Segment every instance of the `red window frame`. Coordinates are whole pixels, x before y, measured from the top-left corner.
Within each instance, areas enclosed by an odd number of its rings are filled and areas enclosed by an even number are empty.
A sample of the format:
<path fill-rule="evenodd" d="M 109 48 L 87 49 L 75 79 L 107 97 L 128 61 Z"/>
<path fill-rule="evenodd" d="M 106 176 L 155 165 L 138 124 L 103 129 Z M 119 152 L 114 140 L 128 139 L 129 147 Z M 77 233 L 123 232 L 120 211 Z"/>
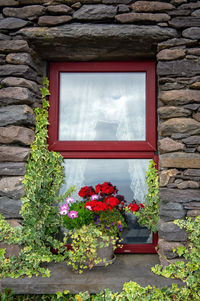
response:
<path fill-rule="evenodd" d="M 49 127 L 49 137 L 48 141 L 50 150 L 60 152 L 64 159 L 69 159 L 92 158 L 99 159 L 106 158 L 114 159 L 131 158 L 135 159 L 139 158 L 144 159 L 153 158 L 157 163 L 156 148 L 156 85 L 155 62 L 151 61 L 142 61 L 132 62 L 127 61 L 125 62 L 51 62 L 49 71 L 50 85 L 50 92 Z M 146 141 L 59 141 L 58 137 L 59 129 L 59 102 L 60 74 L 62 72 L 146 72 Z M 153 234 L 153 244 L 144 244 L 124 245 L 122 249 L 117 249 L 117 253 L 156 253 L 155 247 L 157 244 L 157 235 Z"/>

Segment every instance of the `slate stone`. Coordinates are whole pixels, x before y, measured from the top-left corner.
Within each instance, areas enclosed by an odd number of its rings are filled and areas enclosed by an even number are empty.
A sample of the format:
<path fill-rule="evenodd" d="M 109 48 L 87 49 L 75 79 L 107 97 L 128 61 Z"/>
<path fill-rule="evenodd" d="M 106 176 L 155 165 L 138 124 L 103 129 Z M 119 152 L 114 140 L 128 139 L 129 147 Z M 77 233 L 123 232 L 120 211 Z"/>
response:
<path fill-rule="evenodd" d="M 24 27 L 30 23 L 28 22 L 18 18 L 8 17 L 10 18 L 6 18 L 2 20 L 0 20 L 0 30 L 11 30 L 18 29 Z"/>
<path fill-rule="evenodd" d="M 16 76 L 23 77 L 29 80 L 37 80 L 37 73 L 30 67 L 26 65 L 20 65 L 6 64 L 1 66 L 0 67 L 0 76 L 6 77 L 7 76 Z"/>
<path fill-rule="evenodd" d="M 108 40 L 114 37 L 118 39 L 125 39 L 133 41 L 137 38 L 137 39 L 142 36 L 145 39 L 160 41 L 178 36 L 177 31 L 173 29 L 167 28 L 161 28 L 155 25 L 150 26 L 126 25 L 102 24 L 80 24 L 75 23 L 71 24 L 63 25 L 58 28 L 52 28 L 50 29 L 46 28 L 44 32 L 39 28 L 25 28 L 18 31 L 18 33 L 28 39 L 37 39 L 38 34 L 40 35 L 40 39 L 45 39 L 46 43 L 50 38 L 52 44 L 52 38 L 59 36 L 60 41 L 66 40 L 70 41 L 71 38 L 76 39 L 79 41 L 84 40 L 93 40 L 105 38 L 105 32 Z"/>
<path fill-rule="evenodd" d="M 200 82 L 196 82 L 192 84 L 191 84 L 190 88 L 192 89 L 196 89 L 200 90 Z"/>
<path fill-rule="evenodd" d="M 191 145 L 196 144 L 200 144 L 200 136 L 191 136 L 187 138 L 182 140 L 183 143 L 188 144 L 193 144 Z"/>
<path fill-rule="evenodd" d="M 61 15 L 65 14 L 69 14 L 73 13 L 73 9 L 70 7 L 66 5 L 62 4 L 58 5 L 51 5 L 47 6 L 47 11 L 52 14 L 55 15 L 53 14 L 57 15 L 58 13 L 58 15 L 61 14 Z"/>
<path fill-rule="evenodd" d="M 175 168 L 200 168 L 200 154 L 198 153 L 187 153 L 179 152 L 175 152 L 173 153 L 161 154 L 159 158 L 159 161 L 160 167 Z"/>
<path fill-rule="evenodd" d="M 113 19 L 115 16 L 117 12 L 117 8 L 113 6 L 109 6 L 101 4 L 97 5 L 84 5 L 73 14 L 73 18 L 76 20 L 87 20 L 85 21 L 92 20 L 106 20 Z"/>
<path fill-rule="evenodd" d="M 198 104 L 192 103 L 194 104 L 189 104 L 184 106 L 185 108 L 191 110 L 196 111 L 200 106 L 200 104 Z"/>
<path fill-rule="evenodd" d="M 38 85 L 34 82 L 23 78 L 13 77 L 8 77 L 4 79 L 3 79 L 1 83 L 3 86 L 12 87 L 22 87 L 27 88 L 32 91 L 36 93 L 39 93 L 39 85 Z"/>
<path fill-rule="evenodd" d="M 102 0 L 102 3 L 105 4 L 128 4 L 133 0 Z"/>
<path fill-rule="evenodd" d="M 28 28 L 28 27 L 23 30 L 19 30 L 17 34 L 25 37 L 25 39 L 30 40 L 45 60 L 63 60 L 63 59 L 76 61 L 91 60 L 107 60 L 120 59 L 124 60 L 124 56 L 127 59 L 132 59 L 144 57 L 145 59 L 152 58 L 155 54 L 158 41 L 174 37 L 178 35 L 176 30 L 168 28 L 162 28 L 158 26 L 130 25 L 102 24 L 80 24 L 74 23 L 72 24 L 67 24 L 42 30 L 36 27 Z M 139 38 L 141 43 L 137 43 Z M 38 40 L 38 34 L 40 37 Z"/>
<path fill-rule="evenodd" d="M 178 90 L 164 91 L 159 94 L 159 100 L 163 102 L 164 104 L 173 105 L 181 105 L 186 104 L 190 102 L 200 102 L 200 91 L 198 90 L 194 90 L 186 89 L 184 90 Z"/>
<path fill-rule="evenodd" d="M 38 25 L 43 26 L 52 26 L 61 24 L 66 23 L 72 20 L 72 17 L 70 16 L 43 16 L 41 17 L 40 17 L 38 21 Z"/>
<path fill-rule="evenodd" d="M 170 209 L 168 210 L 161 208 L 159 212 L 159 215 L 162 220 L 166 222 L 173 221 L 176 219 L 184 219 L 186 215 L 186 213 L 187 211 L 183 209 L 181 210 Z"/>
<path fill-rule="evenodd" d="M 7 144 L 14 143 L 18 143 L 26 145 L 30 145 L 33 141 L 35 137 L 34 135 L 34 131 L 31 129 L 23 127 L 15 126 L 10 126 L 8 127 L 0 127 L 0 143 Z"/>
<path fill-rule="evenodd" d="M 11 37 L 2 33 L 0 33 L 0 40 L 10 40 L 11 38 Z M 2 42 L 1 41 L 1 43 L 2 43 Z"/>
<path fill-rule="evenodd" d="M 187 235 L 185 229 L 181 229 L 176 225 L 172 222 L 171 221 L 169 222 L 159 221 L 158 226 L 158 233 L 160 238 L 165 240 L 168 241 L 174 241 L 183 242 L 187 240 Z"/>
<path fill-rule="evenodd" d="M 6 218 L 19 218 L 21 217 L 19 213 L 19 212 L 21 208 L 21 201 L 19 200 L 14 200 L 10 198 L 6 197 L 0 197 L 0 213 Z"/>
<path fill-rule="evenodd" d="M 191 39 L 179 38 L 172 38 L 174 39 L 170 39 L 166 41 L 162 42 L 158 44 L 158 51 L 162 51 L 160 50 L 173 47 L 182 46 L 187 46 L 194 45 L 196 42 L 195 41 Z"/>
<path fill-rule="evenodd" d="M 197 121 L 200 122 L 200 112 L 196 112 L 198 113 L 193 113 L 192 117 Z"/>
<path fill-rule="evenodd" d="M 200 17 L 200 9 L 193 11 L 191 15 L 196 17 Z"/>
<path fill-rule="evenodd" d="M 177 9 L 170 11 L 167 13 L 171 16 L 187 16 L 191 14 L 191 12 L 188 8 L 188 10 L 184 9 L 186 10 L 181 9 L 183 10 L 177 8 Z"/>
<path fill-rule="evenodd" d="M 11 162 L 9 161 L 18 162 L 24 162 L 28 159 L 30 152 L 30 148 L 21 147 L 15 146 L 0 146 L 0 162 Z"/>
<path fill-rule="evenodd" d="M 5 62 L 6 55 L 2 54 L 0 54 L 0 64 L 4 64 Z"/>
<path fill-rule="evenodd" d="M 159 61 L 157 65 L 157 75 L 164 76 L 171 76 L 176 77 L 181 75 L 182 76 L 194 76 L 199 74 L 200 63 L 191 60 L 183 59 L 184 60 L 166 61 Z"/>
<path fill-rule="evenodd" d="M 199 187 L 199 186 L 198 182 L 194 181 L 184 181 L 182 182 L 177 185 L 178 190 L 179 189 L 187 189 L 189 188 L 194 189 L 198 189 Z"/>
<path fill-rule="evenodd" d="M 188 137 L 191 135 L 188 133 L 173 133 L 171 136 L 172 139 L 183 139 Z"/>
<path fill-rule="evenodd" d="M 157 1 L 136 1 L 135 3 L 131 4 L 131 7 L 133 11 L 138 12 L 153 12 L 162 11 L 171 10 L 175 8 L 172 4 L 168 3 L 161 2 Z"/>
<path fill-rule="evenodd" d="M 57 291 L 63 292 L 67 288 L 70 292 L 70 294 L 76 294 L 82 291 L 89 291 L 90 294 L 96 294 L 108 287 L 113 292 L 121 292 L 123 288 L 123 284 L 131 279 L 138 283 L 140 286 L 145 287 L 148 285 L 155 286 L 160 288 L 164 287 L 171 287 L 172 283 L 176 283 L 181 286 L 183 282 L 173 279 L 169 279 L 156 275 L 151 271 L 151 267 L 160 262 L 157 254 L 117 254 L 117 258 L 114 264 L 107 267 L 96 267 L 91 270 L 87 270 L 81 275 L 72 272 L 71 268 L 67 266 L 65 262 L 59 263 L 47 263 L 47 267 L 51 272 L 51 277 L 43 277 L 39 276 L 30 278 L 26 277 L 16 279 L 10 278 L 6 278 L 2 279 L 2 289 L 9 288 L 15 292 L 15 294 L 56 294 Z M 129 301 L 133 301 L 130 298 Z"/>
<path fill-rule="evenodd" d="M 14 177 L 10 176 L 11 177 L 4 177 L 1 179 L 0 180 L 0 196 L 6 196 L 13 199 L 17 200 L 21 198 L 24 194 L 24 186 L 22 183 L 23 177 L 19 176 L 18 177 Z"/>
<path fill-rule="evenodd" d="M 188 210 L 187 215 L 187 217 L 195 217 L 200 215 L 200 210 Z"/>
<path fill-rule="evenodd" d="M 190 3 L 193 1 L 190 1 L 190 2 L 186 4 L 183 4 L 178 8 L 183 9 L 195 9 L 200 8 L 200 3 L 198 1 L 195 3 Z"/>
<path fill-rule="evenodd" d="M 7 162 L 3 163 L 0 163 L 0 176 L 21 176 L 25 175 L 26 169 L 26 163 L 22 162 L 17 163 L 13 162 Z"/>
<path fill-rule="evenodd" d="M 155 14 L 149 13 L 128 13 L 124 14 L 116 15 L 115 19 L 121 23 L 130 23 L 146 21 L 153 22 L 162 22 L 170 20 L 170 19 L 169 15 L 162 13 L 158 14 L 160 13 Z"/>
<path fill-rule="evenodd" d="M 29 106 L 25 105 L 10 105 L 12 106 L 1 107 L 0 110 L 0 126 L 14 125 L 18 125 L 33 126 L 35 123 L 35 116 L 33 110 Z"/>
<path fill-rule="evenodd" d="M 7 6 L 18 6 L 19 5 L 19 1 L 15 0 L 5 0 L 7 1 L 3 0 L 0 0 L 0 6 L 4 6 L 2 7 Z"/>
<path fill-rule="evenodd" d="M 25 4 L 25 5 L 29 4 L 33 5 L 31 4 L 44 4 L 50 2 L 47 0 L 18 0 L 19 4 L 21 5 Z M 67 1 L 69 0 L 65 0 L 63 1 Z M 61 0 L 57 0 L 59 1 Z"/>
<path fill-rule="evenodd" d="M 181 17 L 176 17 L 169 21 L 169 25 L 179 29 L 182 28 L 193 27 L 200 26 L 200 18 L 198 17 L 183 16 Z"/>
<path fill-rule="evenodd" d="M 5 40 L 6 41 L 1 41 L 0 53 L 4 53 L 17 52 L 28 52 L 30 50 L 28 45 L 27 41 L 23 40 L 14 40 L 9 41 Z"/>
<path fill-rule="evenodd" d="M 117 7 L 117 12 L 120 13 L 128 13 L 130 10 L 128 6 L 124 4 L 119 4 Z"/>
<path fill-rule="evenodd" d="M 79 2 L 77 2 L 73 4 L 72 3 L 71 7 L 77 9 L 81 7 L 81 3 Z"/>
<path fill-rule="evenodd" d="M 164 49 L 160 51 L 157 55 L 157 59 L 160 60 L 168 60 L 166 61 L 170 60 L 181 59 L 185 57 L 185 49 L 179 49 L 175 48 L 177 49 Z"/>
<path fill-rule="evenodd" d="M 194 210 L 192 209 L 196 210 L 199 210 L 200 208 L 200 202 L 199 202 L 195 200 L 188 203 L 185 203 L 184 206 L 185 209 Z"/>
<path fill-rule="evenodd" d="M 186 117 L 191 115 L 191 111 L 182 107 L 168 106 L 163 106 L 165 107 L 161 107 L 158 109 L 158 113 L 161 119 L 166 119 L 180 117 Z"/>
<path fill-rule="evenodd" d="M 183 173 L 185 176 L 200 177 L 200 169 L 186 169 L 188 170 L 184 171 L 184 173 Z"/>
<path fill-rule="evenodd" d="M 200 32 L 199 27 L 192 27 L 185 29 L 182 33 L 183 37 L 192 39 L 197 40 L 195 39 L 200 39 Z"/>
<path fill-rule="evenodd" d="M 190 207 L 191 205 L 190 201 L 191 202 L 193 202 L 196 204 L 200 204 L 197 202 L 200 202 L 200 191 L 196 189 L 190 189 L 182 190 L 178 189 L 160 188 L 159 195 L 161 203 L 162 202 L 171 202 L 171 201 L 179 203 L 190 203 Z M 185 209 L 189 209 L 189 207 L 188 206 L 184 206 Z M 194 207 L 193 205 L 192 210 Z"/>
<path fill-rule="evenodd" d="M 161 140 L 159 140 L 159 148 L 160 154 L 167 153 L 167 152 L 171 152 L 181 150 L 185 149 L 184 148 L 184 144 L 178 142 L 171 139 L 167 137 L 168 138 L 165 138 Z"/>
<path fill-rule="evenodd" d="M 165 256 L 169 259 L 172 259 L 178 257 L 178 256 L 177 252 L 173 252 L 173 250 L 178 248 L 179 247 L 183 247 L 184 245 L 180 243 L 176 242 L 169 242 L 162 239 L 159 239 L 158 244 L 159 253 L 163 256 Z"/>
<path fill-rule="evenodd" d="M 8 17 L 16 17 L 22 19 L 27 19 L 31 18 L 32 20 L 40 16 L 44 13 L 45 9 L 43 6 L 39 5 L 29 5 L 31 6 L 27 6 L 18 8 L 11 8 L 7 7 L 3 9 L 3 14 Z"/>
<path fill-rule="evenodd" d="M 32 67 L 33 69 L 37 69 L 36 65 L 34 63 L 30 54 L 28 53 L 12 53 L 8 54 L 6 58 L 6 62 L 9 64 L 13 64 L 28 65 Z"/>
<path fill-rule="evenodd" d="M 6 250 L 5 254 L 5 258 L 8 258 L 12 256 L 18 256 L 21 249 L 19 245 L 15 244 L 12 244 L 10 245 L 3 242 L 0 242 L 0 248 L 2 248 Z"/>
<path fill-rule="evenodd" d="M 169 170 L 164 170 L 160 172 L 159 173 L 159 187 L 163 187 L 168 185 L 166 184 L 168 184 L 170 179 L 179 173 L 180 172 L 176 169 L 167 169 Z"/>
<path fill-rule="evenodd" d="M 6 87 L 8 88 L 3 88 L 1 89 L 0 100 L 0 105 L 19 104 L 33 104 L 35 100 L 35 97 L 33 93 L 26 88 L 18 87 Z"/>
<path fill-rule="evenodd" d="M 164 137 L 172 135 L 174 133 L 180 133 L 178 134 L 186 133 L 192 135 L 200 134 L 200 123 L 191 118 L 173 118 L 163 122 L 159 125 L 159 131 L 160 135 Z"/>

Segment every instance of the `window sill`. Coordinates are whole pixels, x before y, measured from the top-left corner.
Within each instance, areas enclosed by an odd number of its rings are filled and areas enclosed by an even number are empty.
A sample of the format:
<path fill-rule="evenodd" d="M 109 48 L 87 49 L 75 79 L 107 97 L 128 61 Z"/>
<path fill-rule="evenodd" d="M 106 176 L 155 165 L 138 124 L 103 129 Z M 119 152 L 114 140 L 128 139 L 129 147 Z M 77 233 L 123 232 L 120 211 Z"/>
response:
<path fill-rule="evenodd" d="M 120 255 L 117 255 L 117 259 L 114 264 L 107 267 L 97 267 L 80 275 L 75 273 L 64 263 L 52 263 L 47 265 L 51 271 L 51 277 L 47 278 L 37 277 L 16 279 L 6 278 L 2 280 L 2 289 L 9 288 L 13 290 L 15 294 L 54 294 L 58 291 L 68 290 L 73 294 L 83 291 L 88 291 L 91 293 L 96 293 L 104 289 L 109 288 L 113 291 L 121 291 L 125 282 L 132 281 L 136 282 L 144 287 L 148 285 L 159 287 L 167 286 L 171 286 L 172 283 L 176 283 L 181 285 L 181 282 L 155 275 L 151 271 L 151 267 L 159 263 L 159 259 L 158 255 L 152 254 L 124 254 Z"/>

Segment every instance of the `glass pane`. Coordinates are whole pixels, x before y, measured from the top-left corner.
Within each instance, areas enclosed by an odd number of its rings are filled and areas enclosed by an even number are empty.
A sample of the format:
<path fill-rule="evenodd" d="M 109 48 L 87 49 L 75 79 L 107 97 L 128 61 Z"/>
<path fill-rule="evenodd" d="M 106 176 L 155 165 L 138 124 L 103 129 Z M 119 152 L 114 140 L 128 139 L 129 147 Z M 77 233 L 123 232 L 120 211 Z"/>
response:
<path fill-rule="evenodd" d="M 63 193 L 72 185 L 76 185 L 77 189 L 73 197 L 78 198 L 78 192 L 82 186 L 93 186 L 106 181 L 110 182 L 114 185 L 116 185 L 119 190 L 119 194 L 123 195 L 129 204 L 134 199 L 144 204 L 145 197 L 147 190 L 145 179 L 146 171 L 149 163 L 149 159 L 64 159 L 65 177 L 65 184 L 60 191 Z M 124 243 L 152 243 L 152 239 L 151 232 L 145 228 L 139 226 L 133 214 L 127 214 L 128 227 L 123 234 Z"/>
<path fill-rule="evenodd" d="M 146 109 L 145 103 L 146 99 L 145 78 L 145 72 L 109 72 L 104 73 L 86 72 L 79 73 L 71 72 L 62 72 L 60 75 L 60 98 L 59 121 L 59 140 L 79 141 L 88 140 L 86 141 L 101 140 L 119 140 L 146 141 L 145 122 L 146 117 L 145 113 Z"/>

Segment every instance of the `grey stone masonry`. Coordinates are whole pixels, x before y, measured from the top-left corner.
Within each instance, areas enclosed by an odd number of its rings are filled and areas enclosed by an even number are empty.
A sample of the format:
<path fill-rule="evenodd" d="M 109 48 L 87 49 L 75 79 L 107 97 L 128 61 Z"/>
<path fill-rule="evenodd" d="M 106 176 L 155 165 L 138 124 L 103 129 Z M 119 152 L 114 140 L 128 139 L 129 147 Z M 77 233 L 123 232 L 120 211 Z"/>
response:
<path fill-rule="evenodd" d="M 200 36 L 200 0 L 176 0 L 155 1 L 131 0 L 0 0 L 0 212 L 7 218 L 19 218 L 19 212 L 21 204 L 20 198 L 23 194 L 23 186 L 21 180 L 25 173 L 25 165 L 30 153 L 30 145 L 33 141 L 34 135 L 35 118 L 33 109 L 40 105 L 42 79 L 48 69 L 48 61 L 117 61 L 152 60 L 156 62 L 157 88 L 157 133 L 159 168 L 160 197 L 159 246 L 160 252 L 171 259 L 178 254 L 172 252 L 173 248 L 185 243 L 187 239 L 186 233 L 173 224 L 174 219 L 183 219 L 188 216 L 193 218 L 200 213 L 200 48 L 199 44 Z"/>

